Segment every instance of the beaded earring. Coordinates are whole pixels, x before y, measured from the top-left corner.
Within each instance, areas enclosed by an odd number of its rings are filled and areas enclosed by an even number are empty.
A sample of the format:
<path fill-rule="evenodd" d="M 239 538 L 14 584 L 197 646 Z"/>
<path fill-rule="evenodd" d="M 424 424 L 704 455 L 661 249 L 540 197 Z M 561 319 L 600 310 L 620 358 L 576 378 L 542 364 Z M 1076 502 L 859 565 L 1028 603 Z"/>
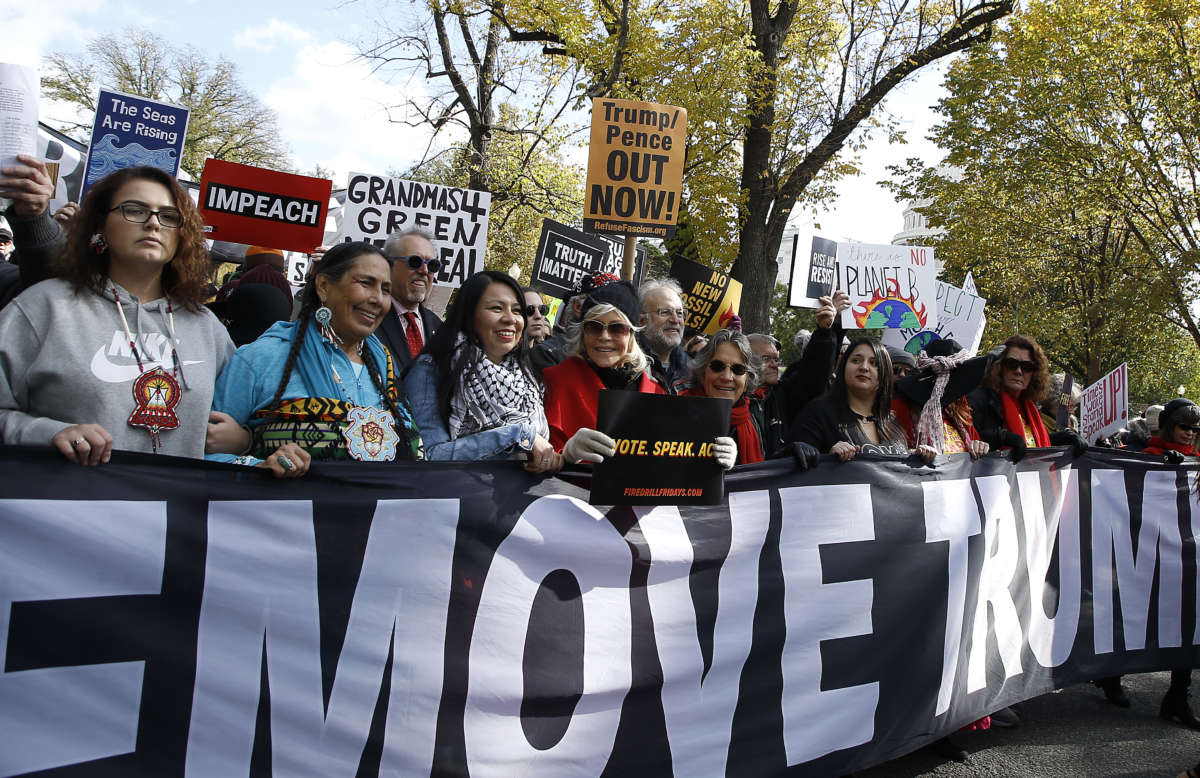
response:
<path fill-rule="evenodd" d="M 322 338 L 332 345 L 336 346 L 340 345 L 342 341 L 332 327 L 332 311 L 322 302 L 321 306 L 317 308 L 313 315 Z"/>
<path fill-rule="evenodd" d="M 97 255 L 101 255 L 108 249 L 108 245 L 103 234 L 99 232 L 93 234 L 89 242 L 89 244 L 93 249 Z"/>

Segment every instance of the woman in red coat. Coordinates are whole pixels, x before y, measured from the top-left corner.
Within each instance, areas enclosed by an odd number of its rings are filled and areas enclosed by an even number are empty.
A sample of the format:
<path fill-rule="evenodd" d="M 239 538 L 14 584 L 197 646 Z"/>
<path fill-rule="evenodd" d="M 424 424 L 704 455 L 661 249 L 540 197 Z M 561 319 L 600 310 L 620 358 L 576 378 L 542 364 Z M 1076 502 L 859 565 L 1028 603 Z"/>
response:
<path fill-rule="evenodd" d="M 641 315 L 636 293 L 629 281 L 614 281 L 591 292 L 582 304 L 580 324 L 568 334 L 564 349 L 567 359 L 543 371 L 546 388 L 544 404 L 552 446 L 563 454 L 566 464 L 581 461 L 598 462 L 612 455 L 615 444 L 612 438 L 596 430 L 599 391 L 606 388 L 665 394 L 665 390 L 647 374 L 648 360 L 637 344 L 632 323 Z"/>

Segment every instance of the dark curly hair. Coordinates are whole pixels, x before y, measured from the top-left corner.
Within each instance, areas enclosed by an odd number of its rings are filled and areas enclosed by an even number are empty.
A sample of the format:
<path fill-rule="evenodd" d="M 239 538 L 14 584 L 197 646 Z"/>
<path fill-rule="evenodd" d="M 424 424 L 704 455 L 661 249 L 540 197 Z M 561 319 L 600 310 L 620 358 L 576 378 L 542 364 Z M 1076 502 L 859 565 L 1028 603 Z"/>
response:
<path fill-rule="evenodd" d="M 66 243 L 57 263 L 56 274 L 70 283 L 77 292 L 87 289 L 102 293 L 109 273 L 109 251 L 97 254 L 91 244 L 92 235 L 102 231 L 117 191 L 129 181 L 145 180 L 160 184 L 168 190 L 184 220 L 178 229 L 178 242 L 175 255 L 163 268 L 161 282 L 164 293 L 188 309 L 199 310 L 208 292 L 209 256 L 205 245 L 202 224 L 198 211 L 187 193 L 175 178 L 160 169 L 148 166 L 140 166 L 116 171 L 97 182 L 87 193 L 71 226 Z"/>
<path fill-rule="evenodd" d="M 999 393 L 1004 391 L 1002 362 L 1011 348 L 1021 348 L 1030 352 L 1036 365 L 1030 381 L 1023 393 L 1023 399 L 1027 398 L 1039 405 L 1045 398 L 1051 383 L 1048 360 L 1042 348 L 1032 337 L 1018 334 L 1011 337 L 1004 342 L 1004 349 L 999 358 L 993 360 L 980 386 Z"/>

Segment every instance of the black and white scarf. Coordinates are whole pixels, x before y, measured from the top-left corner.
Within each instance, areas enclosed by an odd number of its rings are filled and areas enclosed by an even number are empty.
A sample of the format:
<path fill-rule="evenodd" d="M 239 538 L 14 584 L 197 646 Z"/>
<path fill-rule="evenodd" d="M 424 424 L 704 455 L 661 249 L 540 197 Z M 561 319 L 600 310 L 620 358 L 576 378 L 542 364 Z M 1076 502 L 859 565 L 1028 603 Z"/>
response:
<path fill-rule="evenodd" d="M 544 389 L 529 370 L 523 369 L 514 351 L 507 355 L 500 364 L 493 363 L 479 348 L 460 334 L 455 348 L 470 365 L 461 374 L 451 400 L 451 412 L 449 422 L 449 434 L 452 439 L 499 427 L 523 423 L 529 423 L 538 435 L 548 439 L 549 433 L 543 405 Z"/>

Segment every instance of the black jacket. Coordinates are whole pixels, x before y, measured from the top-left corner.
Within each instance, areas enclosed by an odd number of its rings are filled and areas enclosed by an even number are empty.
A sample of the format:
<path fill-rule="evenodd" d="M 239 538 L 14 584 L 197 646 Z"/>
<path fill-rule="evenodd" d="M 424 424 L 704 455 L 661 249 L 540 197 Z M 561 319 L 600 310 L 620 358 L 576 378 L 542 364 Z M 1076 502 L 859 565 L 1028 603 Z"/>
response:
<path fill-rule="evenodd" d="M 393 300 L 391 308 L 384 317 L 375 334 L 394 356 L 397 373 L 404 374 L 417 356 L 410 353 L 404 327 L 399 318 L 398 307 Z M 423 342 L 427 343 L 442 323 L 441 319 L 422 304 L 418 309 L 422 320 L 424 331 Z"/>
<path fill-rule="evenodd" d="M 51 216 L 48 211 L 34 217 L 25 219 L 14 216 L 11 205 L 5 215 L 13 234 L 14 251 L 8 260 L 16 267 L 4 270 L 0 277 L 0 309 L 25 289 L 51 276 L 52 264 L 62 251 L 67 237 L 58 223 Z"/>
<path fill-rule="evenodd" d="M 972 421 L 982 440 L 987 443 L 991 449 L 997 450 L 1006 445 L 1007 429 L 1002 399 L 998 393 L 993 390 L 980 387 L 967 394 L 967 398 L 971 409 Z"/>
<path fill-rule="evenodd" d="M 685 385 L 690 377 L 691 361 L 680 344 L 675 346 L 669 356 L 669 361 L 665 365 L 650 348 L 648 343 L 639 332 L 638 338 L 639 344 L 650 363 L 649 371 L 653 379 L 658 383 L 671 395 L 677 394 L 681 385 Z"/>

